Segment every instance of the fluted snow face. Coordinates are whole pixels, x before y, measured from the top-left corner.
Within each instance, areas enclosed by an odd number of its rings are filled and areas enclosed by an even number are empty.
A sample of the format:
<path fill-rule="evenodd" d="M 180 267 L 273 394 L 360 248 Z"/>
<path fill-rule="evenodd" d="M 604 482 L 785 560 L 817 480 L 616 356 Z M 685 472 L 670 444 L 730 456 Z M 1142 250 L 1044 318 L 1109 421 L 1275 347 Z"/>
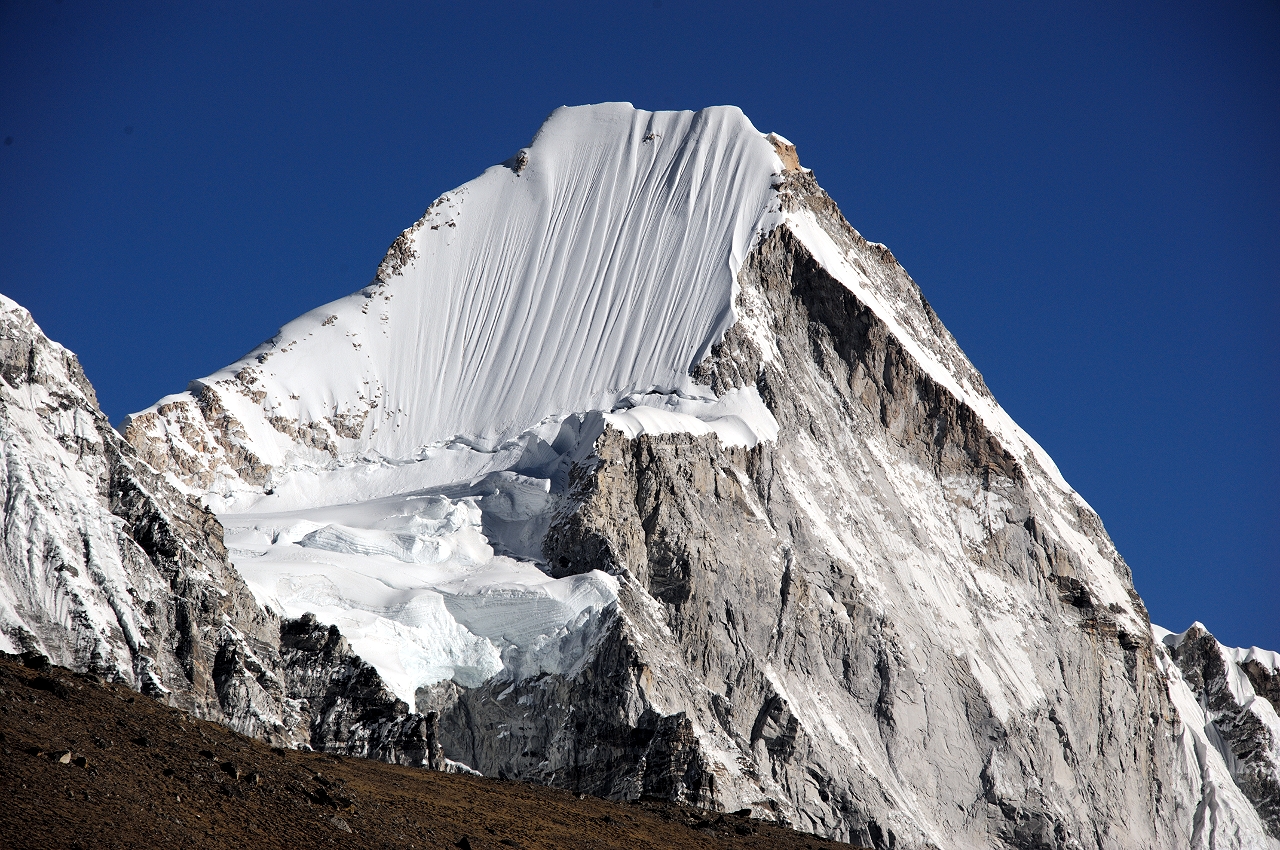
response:
<path fill-rule="evenodd" d="M 717 107 L 695 112 L 643 112 L 623 103 L 555 110 L 521 155 L 441 197 L 394 245 L 374 285 L 289 322 L 273 340 L 184 393 L 167 398 L 128 421 L 135 445 L 153 440 L 186 459 L 204 488 L 242 484 L 243 469 L 204 428 L 196 397 L 212 386 L 227 417 L 226 439 L 271 467 L 332 463 L 333 455 L 363 452 L 404 460 L 456 436 L 488 449 L 550 417 L 592 410 L 612 410 L 626 395 L 651 391 L 704 395 L 687 374 L 733 322 L 734 277 L 773 196 L 772 177 L 782 167 L 774 149 L 736 107 Z"/>
<path fill-rule="evenodd" d="M 607 424 L 633 435 L 691 430 L 743 445 L 774 437 L 777 428 L 753 387 L 718 398 L 688 374 L 733 322 L 736 273 L 767 217 L 777 214 L 774 182 L 782 167 L 774 146 L 734 107 L 650 114 L 623 103 L 556 110 L 521 154 L 438 199 L 394 244 L 373 285 L 294 320 L 248 356 L 128 420 L 125 432 L 143 457 L 206 497 L 226 525 L 232 558 L 263 604 L 292 617 L 310 612 L 340 626 L 358 653 L 374 662 L 397 694 L 412 704 L 415 690 L 446 678 L 473 685 L 500 672 L 562 670 L 576 663 L 603 613 L 617 600 L 615 583 L 603 574 L 552 580 L 538 570 L 539 538 L 554 511 L 553 486 Z"/>

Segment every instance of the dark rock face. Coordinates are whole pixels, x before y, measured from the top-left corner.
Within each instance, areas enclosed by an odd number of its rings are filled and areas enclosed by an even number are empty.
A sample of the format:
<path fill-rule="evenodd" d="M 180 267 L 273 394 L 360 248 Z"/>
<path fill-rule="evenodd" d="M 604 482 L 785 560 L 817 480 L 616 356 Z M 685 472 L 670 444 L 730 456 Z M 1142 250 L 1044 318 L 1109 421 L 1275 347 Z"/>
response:
<path fill-rule="evenodd" d="M 283 623 L 280 646 L 281 665 L 290 695 L 304 701 L 310 716 L 311 746 L 324 751 L 373 758 L 391 763 L 443 769 L 444 763 L 435 732 L 436 716 L 410 713 L 406 704 L 388 690 L 375 669 L 353 654 L 336 626 L 322 626 L 312 614 Z"/>
<path fill-rule="evenodd" d="M 320 629 L 313 620 L 283 621 L 261 609 L 227 557 L 218 519 L 147 466 L 108 423 L 75 356 L 45 337 L 25 310 L 7 300 L 0 304 L 0 427 L 4 446 L 2 515 L 0 626 L 9 648 L 120 682 L 197 715 L 277 744 L 369 756 L 403 764 L 436 766 L 433 718 L 412 714 L 389 694 L 375 671 L 355 656 L 335 629 Z"/>
<path fill-rule="evenodd" d="M 1280 672 L 1264 665 L 1256 659 L 1247 659 L 1239 665 L 1248 678 L 1255 693 L 1268 701 L 1275 710 L 1280 714 Z"/>

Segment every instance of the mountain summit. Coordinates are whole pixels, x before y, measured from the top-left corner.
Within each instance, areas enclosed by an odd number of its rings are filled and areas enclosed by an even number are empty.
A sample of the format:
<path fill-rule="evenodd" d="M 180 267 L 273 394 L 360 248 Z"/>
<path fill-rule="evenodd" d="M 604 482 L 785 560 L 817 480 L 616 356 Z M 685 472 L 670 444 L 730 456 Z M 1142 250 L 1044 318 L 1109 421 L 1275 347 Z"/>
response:
<path fill-rule="evenodd" d="M 591 410 L 610 411 L 630 394 L 654 392 L 713 401 L 715 396 L 688 374 L 734 322 L 735 276 L 758 233 L 777 209 L 778 153 L 736 108 L 715 108 L 696 113 L 645 113 L 622 104 L 556 110 L 520 155 L 436 200 L 419 221 L 397 238 L 371 286 L 296 319 L 248 356 L 126 421 L 127 431 L 160 440 L 160 448 L 197 470 L 205 488 L 234 498 L 240 485 L 283 484 L 281 468 L 331 467 L 333 457 L 373 453 L 389 461 L 418 460 L 421 453 L 453 441 L 489 451 L 546 420 Z M 206 394 L 219 399 L 244 430 L 223 453 L 188 443 L 166 422 L 201 422 L 197 410 Z M 221 429 L 207 425 L 208 441 Z"/>
<path fill-rule="evenodd" d="M 263 610 L 249 613 L 269 671 L 283 680 L 275 730 L 311 728 L 311 745 L 536 782 L 624 800 L 647 796 L 767 817 L 871 847 L 1280 847 L 1280 681 L 1275 654 L 1224 649 L 1202 630 L 1155 636 L 1130 574 L 1095 513 L 1064 480 L 1046 453 L 1007 416 L 892 253 L 853 230 L 784 137 L 758 132 L 737 108 L 659 114 L 607 103 L 554 111 L 527 149 L 439 199 L 395 241 L 369 287 L 298 318 L 241 360 L 126 420 L 127 453 L 175 506 L 201 500 L 222 523 L 227 583 L 243 581 Z M 56 629 L 21 632 L 22 611 L 11 609 L 6 634 L 17 649 L 56 639 Z M 373 689 L 316 692 L 332 664 Z M 181 666 L 154 675 L 153 692 L 180 691 Z M 335 698 L 348 722 L 321 724 Z M 151 601 L 124 594 L 125 613 Z M 383 714 L 360 708 L 370 692 Z M 9 409 L 31 402 L 15 389 Z"/>

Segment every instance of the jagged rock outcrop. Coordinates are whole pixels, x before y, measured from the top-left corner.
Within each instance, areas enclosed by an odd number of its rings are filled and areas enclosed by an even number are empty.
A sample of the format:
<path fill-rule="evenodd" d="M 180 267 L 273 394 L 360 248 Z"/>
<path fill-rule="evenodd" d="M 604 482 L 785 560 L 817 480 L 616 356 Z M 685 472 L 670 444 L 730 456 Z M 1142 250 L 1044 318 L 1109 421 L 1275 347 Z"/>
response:
<path fill-rule="evenodd" d="M 409 712 L 407 705 L 389 692 L 375 669 L 353 654 L 336 626 L 320 625 L 313 615 L 284 622 L 280 643 L 281 667 L 290 693 L 304 700 L 311 712 L 310 725 L 312 743 L 317 749 L 405 765 L 444 769 L 444 759 L 436 738 L 436 714 L 421 715 Z"/>
<path fill-rule="evenodd" d="M 1208 738 L 1222 755 L 1236 784 L 1255 807 L 1272 837 L 1280 841 L 1280 720 L 1277 716 L 1276 685 L 1278 679 L 1276 653 L 1233 649 L 1223 646 L 1201 624 L 1196 623 L 1183 634 L 1163 634 L 1163 642 L 1205 714 L 1205 730 Z"/>
<path fill-rule="evenodd" d="M 356 657 L 336 630 L 318 628 L 313 621 L 284 621 L 260 607 L 228 558 L 217 518 L 150 468 L 108 423 L 75 356 L 46 337 L 24 309 L 0 295 L 0 435 L 4 451 L 0 479 L 3 509 L 0 521 L 0 637 L 6 651 L 40 653 L 66 666 L 119 681 L 189 712 L 277 744 L 311 747 L 417 765 L 441 764 L 432 747 L 434 718 L 418 716 L 387 692 L 375 670 Z"/>

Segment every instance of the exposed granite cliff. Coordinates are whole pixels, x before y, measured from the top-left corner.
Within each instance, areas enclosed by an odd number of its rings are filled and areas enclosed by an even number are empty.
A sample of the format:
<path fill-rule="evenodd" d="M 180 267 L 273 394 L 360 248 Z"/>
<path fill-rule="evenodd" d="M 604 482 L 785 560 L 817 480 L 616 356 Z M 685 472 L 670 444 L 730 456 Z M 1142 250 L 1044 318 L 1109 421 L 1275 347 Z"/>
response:
<path fill-rule="evenodd" d="M 814 831 L 873 846 L 1104 848 L 1257 845 L 1257 817 L 1233 785 L 1203 768 L 1170 696 L 1146 615 L 1126 567 L 1093 512 L 1079 499 L 1062 498 L 1041 467 L 1011 455 L 977 413 L 927 374 L 868 306 L 826 271 L 785 225 L 763 238 L 740 272 L 739 322 L 694 373 L 718 392 L 753 383 L 780 424 L 778 440 L 751 449 L 722 447 L 714 437 L 601 435 L 592 458 L 574 468 L 568 495 L 543 544 L 549 571 L 561 575 L 603 567 L 623 578 L 618 620 L 592 656 L 567 676 L 512 682 L 501 678 L 474 690 L 442 685 L 420 694 L 420 706 L 440 709 L 444 752 L 486 773 L 521 777 L 612 797 L 658 796 L 717 808 L 753 807 Z M 790 176 L 788 201 L 808 207 L 876 286 L 916 312 L 904 318 L 931 330 L 939 357 L 963 357 L 892 255 L 855 234 L 806 172 Z M 1249 796 L 1265 819 L 1277 794 L 1261 786 Z M 1205 817 L 1217 797 L 1234 801 Z"/>

